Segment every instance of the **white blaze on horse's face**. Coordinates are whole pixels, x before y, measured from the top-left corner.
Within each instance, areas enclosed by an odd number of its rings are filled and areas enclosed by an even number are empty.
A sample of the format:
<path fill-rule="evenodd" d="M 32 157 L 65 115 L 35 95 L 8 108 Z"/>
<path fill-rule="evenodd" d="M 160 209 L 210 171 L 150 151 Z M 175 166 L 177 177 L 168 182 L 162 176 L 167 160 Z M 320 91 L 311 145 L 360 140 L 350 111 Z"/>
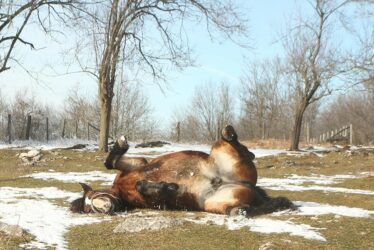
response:
<path fill-rule="evenodd" d="M 91 195 L 91 198 L 87 196 L 85 198 L 84 203 L 86 212 L 104 213 L 108 213 L 112 212 L 112 202 L 110 198 L 106 196 L 104 196 L 100 193 L 99 193 Z"/>
<path fill-rule="evenodd" d="M 92 206 L 94 211 L 97 212 L 104 213 L 108 213 L 111 211 L 112 205 L 110 198 L 106 197 L 97 197 L 99 198 L 92 199 Z"/>

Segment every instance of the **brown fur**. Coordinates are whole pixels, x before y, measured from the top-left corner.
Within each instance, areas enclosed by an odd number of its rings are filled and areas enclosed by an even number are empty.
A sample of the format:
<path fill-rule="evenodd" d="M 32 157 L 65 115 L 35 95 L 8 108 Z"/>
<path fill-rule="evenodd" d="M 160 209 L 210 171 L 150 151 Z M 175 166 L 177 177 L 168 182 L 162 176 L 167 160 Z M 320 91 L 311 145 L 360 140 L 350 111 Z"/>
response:
<path fill-rule="evenodd" d="M 112 187 L 109 192 L 120 198 L 124 205 L 129 208 L 135 207 L 150 208 L 156 207 L 174 209 L 198 210 L 224 214 L 243 209 L 254 214 L 261 214 L 260 210 L 250 210 L 252 205 L 262 206 L 262 210 L 267 212 L 276 210 L 279 203 L 284 210 L 287 205 L 291 206 L 292 202 L 285 201 L 281 199 L 272 201 L 263 190 L 256 188 L 257 178 L 257 171 L 253 161 L 255 155 L 239 142 L 235 131 L 231 126 L 227 126 L 222 132 L 222 140 L 215 142 L 209 155 L 205 153 L 196 151 L 183 151 L 160 156 L 148 162 L 143 158 L 134 158 L 126 157 L 123 152 L 127 151 L 128 147 L 126 141 L 122 141 L 123 148 L 117 145 L 113 151 L 109 153 L 105 166 L 109 169 L 115 168 L 119 170 Z M 75 203 L 76 209 L 82 206 L 79 201 Z"/>
<path fill-rule="evenodd" d="M 179 185 L 179 193 L 175 201 L 167 205 L 175 209 L 202 210 L 224 213 L 228 207 L 238 206 L 244 204 L 249 204 L 253 199 L 253 191 L 248 187 L 243 185 L 239 182 L 248 182 L 255 185 L 257 181 L 257 172 L 252 160 L 254 156 L 247 148 L 240 144 L 237 140 L 233 141 L 219 140 L 213 146 L 210 155 L 202 152 L 194 151 L 185 151 L 168 154 L 156 158 L 141 167 L 130 165 L 129 162 L 145 162 L 144 158 L 128 158 L 125 156 L 120 157 L 112 164 L 121 171 L 117 176 L 112 188 L 129 206 L 140 207 L 153 207 L 156 205 L 163 206 L 166 204 L 157 204 L 157 198 L 146 198 L 135 189 L 137 181 L 146 180 L 152 182 L 158 182 L 175 183 Z M 222 197 L 217 193 L 217 189 L 220 185 L 224 187 L 231 183 L 238 183 L 233 192 L 225 191 L 221 191 Z M 219 169 L 228 164 L 232 165 L 232 171 L 226 176 L 225 169 Z M 230 162 L 223 162 L 218 158 L 222 155 L 227 158 Z M 225 180 L 221 182 L 217 185 L 216 179 L 220 180 L 222 174 Z M 209 201 L 209 197 L 215 197 L 213 201 Z"/>

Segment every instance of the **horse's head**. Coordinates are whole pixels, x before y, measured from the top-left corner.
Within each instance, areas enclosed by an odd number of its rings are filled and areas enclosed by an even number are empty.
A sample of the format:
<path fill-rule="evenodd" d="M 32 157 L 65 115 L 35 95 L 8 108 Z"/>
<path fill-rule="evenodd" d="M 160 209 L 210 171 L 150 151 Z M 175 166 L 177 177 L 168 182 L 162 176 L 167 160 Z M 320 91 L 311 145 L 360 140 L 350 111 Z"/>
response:
<path fill-rule="evenodd" d="M 102 213 L 111 214 L 118 211 L 122 208 L 122 201 L 118 196 L 107 190 L 93 190 L 89 185 L 82 183 L 79 184 L 82 186 L 84 192 L 82 197 L 75 200 L 71 203 L 70 209 L 72 212 L 83 213 Z"/>
<path fill-rule="evenodd" d="M 226 127 L 222 129 L 221 133 L 221 137 L 223 141 L 231 145 L 241 156 L 248 157 L 251 161 L 255 159 L 255 155 L 251 152 L 248 149 L 248 148 L 243 145 L 238 141 L 238 137 L 236 132 L 232 125 L 227 125 Z"/>

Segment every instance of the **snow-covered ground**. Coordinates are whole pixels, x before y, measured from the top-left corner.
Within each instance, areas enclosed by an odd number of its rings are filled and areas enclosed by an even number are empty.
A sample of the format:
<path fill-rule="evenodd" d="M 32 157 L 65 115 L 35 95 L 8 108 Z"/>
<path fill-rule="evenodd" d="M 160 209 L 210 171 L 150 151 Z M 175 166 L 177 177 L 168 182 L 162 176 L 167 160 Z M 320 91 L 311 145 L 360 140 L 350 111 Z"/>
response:
<path fill-rule="evenodd" d="M 40 172 L 28 175 L 22 176 L 24 177 L 28 177 L 36 179 L 47 180 L 55 180 L 67 183 L 77 183 L 81 182 L 86 183 L 88 182 L 99 181 L 103 182 L 104 185 L 111 185 L 115 179 L 116 173 L 114 172 L 90 171 L 92 172 L 53 172 L 49 171 L 51 172 Z"/>
<path fill-rule="evenodd" d="M 337 187 L 331 187 L 326 185 L 329 185 L 343 182 L 344 180 L 365 177 L 370 175 L 370 173 L 365 173 L 361 173 L 357 175 L 337 175 L 333 176 L 319 175 L 303 176 L 295 175 L 291 175 L 287 177 L 281 178 L 259 178 L 257 185 L 268 189 L 277 190 L 285 190 L 299 192 L 312 190 L 326 192 L 348 193 L 353 194 L 374 195 L 374 191 L 357 189 L 353 189 Z M 314 185 L 309 185 L 312 183 Z"/>
<path fill-rule="evenodd" d="M 59 140 L 51 140 L 47 143 L 48 142 L 44 142 L 29 140 L 28 141 L 22 140 L 17 140 L 12 142 L 12 144 L 2 143 L 0 143 L 0 149 L 5 149 L 9 148 L 18 149 L 33 149 L 50 150 L 60 148 L 65 148 L 73 146 L 78 144 L 82 144 L 87 145 L 87 149 L 91 150 L 96 149 L 98 148 L 96 142 L 97 141 L 90 141 L 78 139 L 61 139 Z"/>
<path fill-rule="evenodd" d="M 31 234 L 35 236 L 35 240 L 29 243 L 22 245 L 23 248 L 44 248 L 48 246 L 54 246 L 58 249 L 66 249 L 67 247 L 64 235 L 71 226 L 101 222 L 107 218 L 97 218 L 87 215 L 79 215 L 70 213 L 66 207 L 56 205 L 52 201 L 56 199 L 66 199 L 70 201 L 75 198 L 81 197 L 79 193 L 65 192 L 54 187 L 40 188 L 24 188 L 0 187 L 0 221 L 7 224 L 19 226 Z"/>
<path fill-rule="evenodd" d="M 112 219 L 106 216 L 94 216 L 70 213 L 67 208 L 68 202 L 82 195 L 79 193 L 68 192 L 54 187 L 42 188 L 26 188 L 0 187 L 0 221 L 12 225 L 18 225 L 35 236 L 35 240 L 20 247 L 27 248 L 42 248 L 50 246 L 66 250 L 67 245 L 63 235 L 73 226 L 99 222 Z M 340 206 L 303 201 L 295 201 L 300 208 L 296 211 L 285 211 L 273 214 L 269 217 L 263 218 L 228 217 L 223 215 L 207 214 L 198 220 L 193 213 L 186 213 L 185 221 L 201 224 L 211 223 L 224 226 L 230 230 L 236 230 L 245 228 L 251 231 L 265 233 L 284 233 L 312 240 L 326 241 L 321 228 L 317 228 L 306 224 L 300 224 L 287 220 L 282 220 L 282 215 L 293 216 L 310 216 L 318 219 L 319 215 L 333 214 L 337 217 L 342 216 L 362 218 L 374 218 L 374 212 L 359 208 Z M 369 190 L 350 189 L 330 186 L 348 179 L 359 178 L 371 175 L 373 173 L 362 173 L 360 174 L 353 174 L 329 176 L 321 175 L 302 176 L 298 175 L 290 175 L 283 178 L 259 178 L 258 185 L 268 189 L 298 191 L 315 190 L 326 192 L 342 192 L 372 196 L 374 192 Z M 114 172 L 95 171 L 87 172 L 73 172 L 65 173 L 52 171 L 34 173 L 23 177 L 39 179 L 47 181 L 51 180 L 71 183 L 100 181 L 104 185 L 111 185 L 115 176 Z M 207 145 L 194 145 L 178 144 L 166 145 L 160 148 L 135 148 L 133 142 L 127 154 L 135 156 L 154 156 L 184 150 L 197 150 L 209 153 L 211 147 Z M 44 145 L 32 142 L 26 145 L 22 142 L 14 142 L 12 147 L 16 146 L 28 149 L 35 148 L 46 150 L 69 147 L 78 144 L 87 144 L 89 150 L 97 148 L 93 142 L 70 140 L 54 141 Z M 288 152 L 285 150 L 254 149 L 255 157 L 260 157 Z M 56 199 L 61 199 L 65 200 L 65 206 L 57 205 Z M 158 212 L 146 212 L 143 216 L 154 216 Z M 119 216 L 133 216 L 133 213 L 123 213 Z M 9 145 L 0 145 L 0 148 L 9 148 Z"/>

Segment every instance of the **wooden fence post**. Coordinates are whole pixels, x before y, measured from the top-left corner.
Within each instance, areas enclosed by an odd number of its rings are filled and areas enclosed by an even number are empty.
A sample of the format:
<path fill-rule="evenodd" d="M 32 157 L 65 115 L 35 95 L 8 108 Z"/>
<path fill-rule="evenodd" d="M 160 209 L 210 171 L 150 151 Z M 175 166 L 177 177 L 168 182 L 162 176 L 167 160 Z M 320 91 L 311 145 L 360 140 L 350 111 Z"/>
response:
<path fill-rule="evenodd" d="M 49 139 L 49 121 L 47 116 L 46 118 L 46 140 L 48 143 Z"/>
<path fill-rule="evenodd" d="M 180 122 L 178 122 L 176 127 L 177 133 L 177 141 L 179 144 L 180 140 Z"/>
<path fill-rule="evenodd" d="M 64 119 L 63 122 L 62 134 L 61 137 L 64 138 L 65 137 L 65 133 L 66 119 Z"/>
<path fill-rule="evenodd" d="M 28 115 L 27 121 L 26 134 L 26 135 L 25 139 L 28 140 L 30 139 L 31 123 L 31 115 Z"/>
<path fill-rule="evenodd" d="M 351 123 L 349 127 L 350 139 L 349 138 L 350 145 L 353 145 L 353 126 Z"/>
<path fill-rule="evenodd" d="M 8 114 L 8 126 L 7 130 L 8 134 L 8 143 L 10 144 L 12 143 L 11 130 L 11 114 Z"/>
<path fill-rule="evenodd" d="M 308 122 L 306 125 L 306 139 L 307 143 L 310 143 L 310 127 Z"/>
<path fill-rule="evenodd" d="M 87 126 L 87 139 L 89 142 L 90 136 L 90 124 L 88 121 Z"/>
<path fill-rule="evenodd" d="M 75 137 L 78 138 L 78 122 L 76 119 L 75 128 Z"/>

